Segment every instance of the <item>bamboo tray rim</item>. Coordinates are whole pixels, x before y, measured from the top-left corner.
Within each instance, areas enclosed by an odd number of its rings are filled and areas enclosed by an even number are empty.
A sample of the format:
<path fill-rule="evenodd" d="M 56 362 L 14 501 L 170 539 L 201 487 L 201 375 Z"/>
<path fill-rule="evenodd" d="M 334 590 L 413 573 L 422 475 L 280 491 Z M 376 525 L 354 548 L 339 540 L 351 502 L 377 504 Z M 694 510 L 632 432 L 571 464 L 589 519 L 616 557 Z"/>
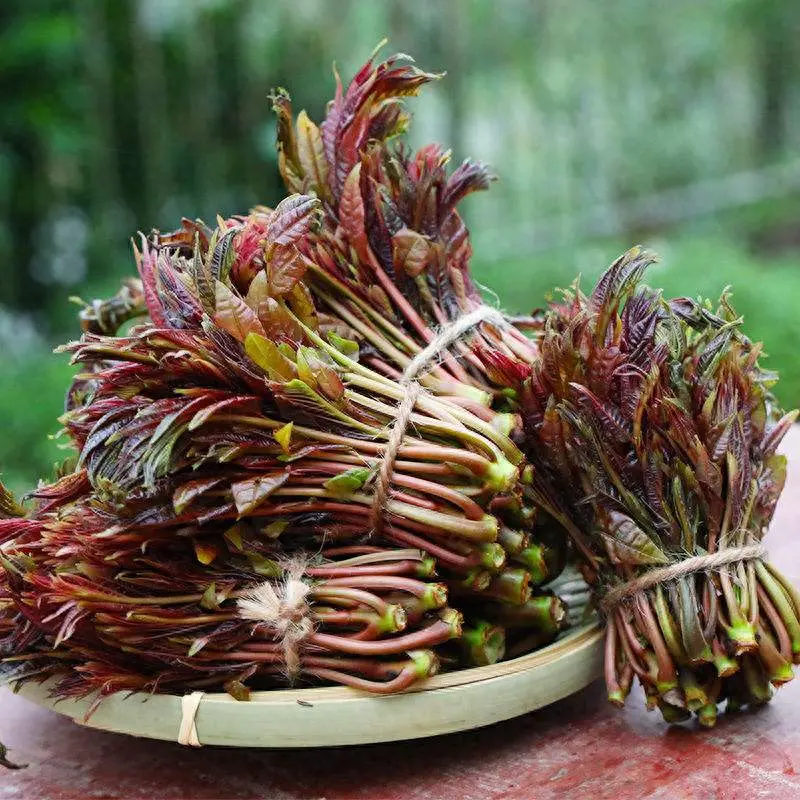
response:
<path fill-rule="evenodd" d="M 595 622 L 576 628 L 545 648 L 509 661 L 439 675 L 398 695 L 376 695 L 342 686 L 255 691 L 248 702 L 237 701 L 225 693 L 208 693 L 202 697 L 194 720 L 201 744 L 241 747 L 297 748 L 353 745 L 422 738 L 485 726 L 536 710 L 576 692 L 592 682 L 602 674 L 602 628 Z M 72 719 L 75 723 L 90 728 L 167 741 L 177 741 L 183 715 L 181 695 L 168 694 L 118 693 L 105 699 L 87 720 L 95 696 L 79 700 L 54 700 L 50 695 L 53 681 L 24 683 L 17 691 L 25 699 Z"/>

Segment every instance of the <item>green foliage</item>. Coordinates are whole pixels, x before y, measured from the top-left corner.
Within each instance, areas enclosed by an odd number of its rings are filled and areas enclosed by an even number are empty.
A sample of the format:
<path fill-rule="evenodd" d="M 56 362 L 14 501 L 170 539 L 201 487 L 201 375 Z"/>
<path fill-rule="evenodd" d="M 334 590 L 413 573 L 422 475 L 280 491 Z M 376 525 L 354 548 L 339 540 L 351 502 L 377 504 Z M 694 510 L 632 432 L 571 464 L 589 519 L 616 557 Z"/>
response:
<path fill-rule="evenodd" d="M 66 454 L 59 448 L 59 441 L 49 438 L 59 430 L 57 418 L 63 410 L 64 398 L 73 372 L 66 357 L 54 355 L 45 349 L 29 355 L 24 361 L 3 364 L 3 376 L 0 385 L 0 415 L 4 421 L 3 434 L 0 438 L 0 471 L 4 483 L 19 496 L 34 488 L 38 479 L 52 476 L 54 465 L 64 459 Z"/>

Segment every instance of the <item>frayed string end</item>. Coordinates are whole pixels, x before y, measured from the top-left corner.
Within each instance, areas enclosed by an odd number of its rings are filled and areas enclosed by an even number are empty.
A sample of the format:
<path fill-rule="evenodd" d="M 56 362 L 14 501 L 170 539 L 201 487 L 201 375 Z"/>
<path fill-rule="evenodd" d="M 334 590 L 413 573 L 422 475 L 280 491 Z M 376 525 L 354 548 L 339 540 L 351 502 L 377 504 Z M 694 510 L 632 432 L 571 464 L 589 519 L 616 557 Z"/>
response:
<path fill-rule="evenodd" d="M 295 678 L 300 670 L 299 644 L 314 631 L 314 625 L 307 600 L 311 587 L 304 577 L 307 564 L 305 560 L 297 558 L 286 564 L 284 579 L 278 582 L 265 581 L 252 587 L 248 593 L 237 601 L 238 613 L 241 618 L 265 624 L 274 632 L 282 645 L 286 671 L 289 678 Z"/>

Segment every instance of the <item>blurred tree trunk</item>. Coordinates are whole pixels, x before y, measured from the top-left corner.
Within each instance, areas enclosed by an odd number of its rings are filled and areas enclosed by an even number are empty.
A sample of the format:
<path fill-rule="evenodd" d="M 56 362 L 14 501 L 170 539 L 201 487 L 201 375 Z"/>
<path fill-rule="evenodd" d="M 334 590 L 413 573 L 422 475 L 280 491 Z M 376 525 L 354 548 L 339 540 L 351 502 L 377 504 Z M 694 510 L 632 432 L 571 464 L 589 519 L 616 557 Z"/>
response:
<path fill-rule="evenodd" d="M 173 194 L 174 190 L 169 136 L 170 124 L 163 56 L 163 43 L 138 21 L 130 27 L 133 51 L 137 54 L 136 77 L 137 120 L 143 157 L 141 192 L 143 196 L 140 211 L 143 215 L 138 226 L 146 230 L 152 225 L 162 225 L 160 216 L 166 202 Z"/>
<path fill-rule="evenodd" d="M 41 0 L 35 6 L 27 0 L 4 0 L 0 5 L 0 35 L 2 58 L 0 73 L 0 95 L 4 99 L 0 116 L 0 240 L 7 258 L 0 287 L 0 304 L 27 310 L 42 310 L 44 286 L 41 270 L 34 270 L 35 260 L 40 257 L 40 241 L 50 232 L 44 229 L 49 215 L 64 190 L 64 170 L 74 153 L 58 152 L 58 133 L 68 138 L 80 120 L 80 98 L 70 91 L 75 85 L 77 46 L 71 11 L 58 0 Z"/>
<path fill-rule="evenodd" d="M 116 75 L 111 39 L 106 14 L 107 6 L 90 0 L 79 0 L 76 10 L 84 31 L 86 45 L 83 49 L 87 90 L 87 127 L 89 148 L 86 154 L 85 167 L 88 173 L 89 199 L 89 210 L 94 224 L 100 226 L 101 234 L 95 238 L 95 242 L 101 243 L 108 238 L 113 229 L 112 215 L 121 198 L 119 166 L 117 153 L 126 148 L 118 139 L 114 123 L 114 79 Z M 123 4 L 114 10 L 113 20 L 120 11 L 129 11 L 129 7 Z"/>
<path fill-rule="evenodd" d="M 443 51 L 443 62 L 448 70 L 446 95 L 448 103 L 448 141 L 456 160 L 460 161 L 465 157 L 464 148 L 464 136 L 466 96 L 465 85 L 467 62 L 466 54 L 469 47 L 468 38 L 468 27 L 465 20 L 465 4 L 460 0 L 450 0 L 442 9 L 440 6 L 440 39 Z"/>
<path fill-rule="evenodd" d="M 798 66 L 796 51 L 798 37 L 800 33 L 800 4 L 794 0 L 748 0 L 744 8 L 744 21 L 753 39 L 755 53 L 757 74 L 761 92 L 757 146 L 758 154 L 762 160 L 769 161 L 781 156 L 785 150 L 791 97 Z"/>
<path fill-rule="evenodd" d="M 792 78 L 791 64 L 794 44 L 786 31 L 777 26 L 765 29 L 759 41 L 759 62 L 762 91 L 761 112 L 759 131 L 759 145 L 760 155 L 766 160 L 771 160 L 780 155 L 784 148 L 789 94 Z"/>

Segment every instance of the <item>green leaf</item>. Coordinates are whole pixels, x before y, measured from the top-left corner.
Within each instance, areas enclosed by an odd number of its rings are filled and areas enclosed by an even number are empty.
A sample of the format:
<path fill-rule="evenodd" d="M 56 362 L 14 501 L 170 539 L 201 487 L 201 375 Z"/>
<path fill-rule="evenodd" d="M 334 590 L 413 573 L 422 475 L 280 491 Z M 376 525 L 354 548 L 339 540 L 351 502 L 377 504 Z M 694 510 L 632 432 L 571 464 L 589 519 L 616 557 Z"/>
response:
<path fill-rule="evenodd" d="M 251 282 L 245 300 L 248 306 L 257 314 L 262 303 L 266 302 L 270 296 L 269 285 L 265 271 L 259 270 Z"/>
<path fill-rule="evenodd" d="M 226 283 L 236 255 L 236 251 L 233 246 L 233 240 L 239 232 L 241 226 L 236 226 L 225 230 L 212 242 L 208 252 L 208 260 L 207 267 L 212 279 Z"/>
<path fill-rule="evenodd" d="M 238 701 L 242 702 L 246 702 L 250 700 L 250 689 L 239 680 L 232 679 L 224 683 L 223 686 L 228 694 Z"/>
<path fill-rule="evenodd" d="M 297 377 L 313 389 L 317 389 L 317 383 L 314 370 L 309 362 L 309 352 L 313 358 L 313 349 L 301 346 L 297 352 L 296 367 L 297 365 Z"/>
<path fill-rule="evenodd" d="M 294 423 L 290 421 L 279 429 L 274 432 L 274 437 L 284 453 L 287 454 L 290 452 L 290 446 Z"/>
<path fill-rule="evenodd" d="M 201 651 L 208 643 L 208 637 L 200 638 L 194 640 L 191 645 L 188 651 L 187 656 L 191 658 Z"/>
<path fill-rule="evenodd" d="M 231 490 L 238 514 L 240 518 L 250 513 L 262 503 L 273 493 L 287 482 L 289 476 L 289 472 L 279 472 L 235 483 L 231 486 Z"/>
<path fill-rule="evenodd" d="M 280 406 L 286 409 L 291 408 L 312 415 L 317 415 L 325 419 L 342 423 L 355 430 L 374 436 L 376 432 L 375 427 L 362 422 L 346 413 L 301 380 L 294 379 L 283 384 L 281 395 L 275 394 Z"/>
<path fill-rule="evenodd" d="M 232 545 L 235 550 L 240 552 L 243 550 L 242 523 L 237 522 L 225 531 L 223 535 L 224 539 Z"/>
<path fill-rule="evenodd" d="M 297 371 L 295 365 L 284 355 L 280 351 L 273 341 L 257 333 L 249 333 L 245 340 L 245 351 L 249 358 L 254 362 L 273 380 L 283 381 L 295 378 Z"/>
<path fill-rule="evenodd" d="M 328 173 L 328 164 L 325 158 L 322 138 L 319 128 L 308 116 L 304 109 L 298 114 L 296 123 L 298 158 L 309 184 L 320 198 L 324 198 L 328 191 L 327 181 Z"/>
<path fill-rule="evenodd" d="M 5 518 L 17 518 L 25 516 L 25 510 L 18 502 L 11 491 L 0 482 L 0 519 Z"/>
<path fill-rule="evenodd" d="M 173 452 L 178 441 L 188 429 L 188 423 L 180 421 L 187 410 L 184 408 L 165 417 L 159 424 L 152 436 L 145 455 L 142 459 L 141 470 L 145 485 L 149 488 L 153 487 L 157 478 L 166 474 L 169 469 Z"/>
<path fill-rule="evenodd" d="M 283 341 L 278 344 L 278 351 L 282 354 L 294 364 L 296 357 L 296 349 L 287 342 Z"/>
<path fill-rule="evenodd" d="M 199 604 L 204 609 L 210 611 L 215 611 L 219 609 L 219 602 L 217 596 L 215 583 L 213 581 L 204 592 Z"/>
<path fill-rule="evenodd" d="M 612 511 L 608 513 L 606 518 L 600 522 L 601 526 L 600 534 L 606 544 L 611 559 L 616 563 L 638 566 L 643 565 L 661 565 L 669 563 L 669 559 L 658 546 L 631 518 L 624 514 Z"/>
<path fill-rule="evenodd" d="M 344 393 L 344 386 L 338 375 L 330 366 L 332 361 L 328 354 L 309 347 L 301 346 L 297 352 L 297 364 L 298 378 L 315 390 L 319 391 L 329 399 L 335 401 L 340 400 Z"/>
<path fill-rule="evenodd" d="M 245 553 L 251 567 L 255 573 L 263 577 L 272 578 L 279 578 L 283 576 L 283 568 L 275 561 L 267 558 L 259 553 L 249 551 Z"/>
<path fill-rule="evenodd" d="M 219 549 L 215 545 L 197 541 L 194 544 L 195 553 L 198 561 L 206 567 L 215 561 L 219 554 Z"/>
<path fill-rule="evenodd" d="M 359 357 L 359 346 L 357 342 L 340 336 L 333 331 L 329 331 L 327 336 L 329 343 L 344 355 L 354 361 L 358 361 Z"/>
<path fill-rule="evenodd" d="M 22 567 L 13 561 L 8 558 L 0 548 L 0 567 L 8 573 L 20 576 L 24 574 Z"/>
<path fill-rule="evenodd" d="M 373 473 L 372 468 L 360 467 L 354 467 L 325 481 L 323 485 L 328 492 L 338 497 L 347 497 L 360 490 L 369 479 Z"/>
<path fill-rule="evenodd" d="M 288 191 L 301 191 L 303 183 L 301 177 L 302 168 L 299 162 L 298 149 L 294 126 L 291 121 L 293 115 L 291 102 L 288 94 L 284 88 L 276 88 L 270 95 L 273 109 L 277 116 L 277 142 L 279 169 Z"/>
<path fill-rule="evenodd" d="M 291 523 L 286 519 L 278 519 L 265 526 L 261 531 L 270 539 L 275 539 L 279 538 L 289 525 Z"/>
<path fill-rule="evenodd" d="M 294 313 L 302 323 L 313 330 L 317 330 L 319 326 L 316 308 L 310 291 L 304 282 L 296 282 L 286 298 L 286 301 Z"/>

